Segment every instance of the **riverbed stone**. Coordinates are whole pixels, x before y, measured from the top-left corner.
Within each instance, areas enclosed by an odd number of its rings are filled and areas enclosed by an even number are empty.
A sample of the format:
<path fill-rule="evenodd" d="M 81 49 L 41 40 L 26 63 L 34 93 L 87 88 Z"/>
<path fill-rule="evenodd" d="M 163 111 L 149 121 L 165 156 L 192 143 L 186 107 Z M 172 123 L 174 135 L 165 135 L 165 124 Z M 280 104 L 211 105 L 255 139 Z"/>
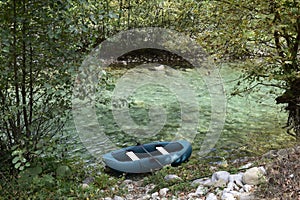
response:
<path fill-rule="evenodd" d="M 151 198 L 156 200 L 157 199 L 161 199 L 159 198 L 159 194 L 160 193 L 156 192 L 151 194 Z"/>
<path fill-rule="evenodd" d="M 234 197 L 238 199 L 240 197 L 241 193 L 237 191 L 230 191 L 229 193 L 233 195 Z"/>
<path fill-rule="evenodd" d="M 250 185 L 257 185 L 264 181 L 265 180 L 264 175 L 264 170 L 263 172 L 262 168 L 254 167 L 252 168 L 251 168 L 247 170 L 246 171 L 243 176 L 243 183 Z"/>
<path fill-rule="evenodd" d="M 112 200 L 124 200 L 122 197 L 118 196 L 114 196 L 114 199 Z"/>
<path fill-rule="evenodd" d="M 236 190 L 237 192 L 240 188 L 233 182 L 229 182 L 227 185 L 227 188 L 231 190 L 231 191 Z"/>
<path fill-rule="evenodd" d="M 144 196 L 140 199 L 143 200 L 148 200 L 152 197 L 148 194 Z"/>
<path fill-rule="evenodd" d="M 182 179 L 178 176 L 174 174 L 168 174 L 170 175 L 166 175 L 164 178 L 164 180 L 168 181 L 175 180 L 180 180 Z"/>
<path fill-rule="evenodd" d="M 206 197 L 206 200 L 217 200 L 217 196 L 213 193 L 209 193 Z"/>
<path fill-rule="evenodd" d="M 248 193 L 254 188 L 252 187 L 254 186 L 250 185 L 247 184 L 243 186 L 243 190 L 247 193 Z"/>
<path fill-rule="evenodd" d="M 167 188 L 162 188 L 162 190 L 161 188 L 159 192 L 160 196 L 164 197 L 168 194 L 166 193 L 170 190 Z"/>
<path fill-rule="evenodd" d="M 213 182 L 220 180 L 223 180 L 227 183 L 229 180 L 230 173 L 226 171 L 217 171 L 219 172 L 215 172 L 212 176 L 212 178 L 211 178 Z"/>
<path fill-rule="evenodd" d="M 229 193 L 225 193 L 221 196 L 221 200 L 236 200 L 233 194 Z"/>
<path fill-rule="evenodd" d="M 202 185 L 199 185 L 198 188 L 197 188 L 195 193 L 198 195 L 205 195 L 207 193 L 208 189 Z"/>
<path fill-rule="evenodd" d="M 85 183 L 84 183 L 81 185 L 82 189 L 85 189 L 89 188 L 89 185 Z"/>
<path fill-rule="evenodd" d="M 243 173 L 238 173 L 240 174 L 234 174 L 229 176 L 229 182 L 233 182 L 235 184 L 240 187 L 243 187 L 242 178 L 243 180 Z"/>
<path fill-rule="evenodd" d="M 202 179 L 197 179 L 192 182 L 191 185 L 193 186 L 200 185 L 209 186 L 213 185 L 213 183 L 211 179 L 209 178 L 200 178 Z"/>
<path fill-rule="evenodd" d="M 214 182 L 213 181 L 213 186 L 216 187 L 223 187 L 221 188 L 226 187 L 227 183 L 228 182 L 223 179 L 220 179 L 218 180 Z"/>
<path fill-rule="evenodd" d="M 194 193 L 190 193 L 186 196 L 190 199 L 192 199 L 198 196 L 198 194 Z"/>
<path fill-rule="evenodd" d="M 254 163 L 248 163 L 244 165 L 240 167 L 239 166 L 239 170 L 246 169 L 250 168 L 253 164 Z"/>

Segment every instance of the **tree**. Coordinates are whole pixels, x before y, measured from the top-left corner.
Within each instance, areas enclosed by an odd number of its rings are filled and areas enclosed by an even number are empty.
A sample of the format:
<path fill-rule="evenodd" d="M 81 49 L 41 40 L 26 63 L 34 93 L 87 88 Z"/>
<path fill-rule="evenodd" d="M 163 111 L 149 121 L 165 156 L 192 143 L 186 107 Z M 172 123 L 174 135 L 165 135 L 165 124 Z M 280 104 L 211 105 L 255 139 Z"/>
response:
<path fill-rule="evenodd" d="M 250 0 L 240 0 L 236 1 L 226 0 L 217 0 L 215 1 L 200 1 L 201 5 L 199 8 L 199 20 L 194 32 L 198 32 L 197 37 L 198 41 L 217 59 L 233 61 L 239 63 L 239 68 L 243 68 L 244 72 L 243 79 L 249 81 L 249 86 L 243 89 L 248 91 L 260 85 L 264 85 L 274 87 L 278 87 L 286 91 L 283 94 L 277 97 L 275 102 L 287 104 L 286 109 L 289 114 L 287 122 L 287 132 L 300 140 L 300 69 L 299 64 L 300 26 L 300 2 L 296 0 L 270 0 L 266 1 Z"/>
<path fill-rule="evenodd" d="M 75 49 L 73 45 L 69 45 L 68 29 L 60 18 L 65 5 L 58 1 L 51 1 L 10 0 L 6 1 L 1 1 L 0 6 L 1 10 L 0 17 L 1 36 L 0 45 L 0 72 L 0 138 L 2 162 L 8 161 L 14 165 L 14 168 L 22 170 L 26 166 L 30 166 L 29 162 L 35 156 L 41 154 L 41 147 L 51 141 L 52 137 L 61 130 L 65 121 L 66 112 L 69 107 L 68 98 L 71 85 L 70 78 L 71 69 L 68 64 L 72 57 L 72 53 Z"/>

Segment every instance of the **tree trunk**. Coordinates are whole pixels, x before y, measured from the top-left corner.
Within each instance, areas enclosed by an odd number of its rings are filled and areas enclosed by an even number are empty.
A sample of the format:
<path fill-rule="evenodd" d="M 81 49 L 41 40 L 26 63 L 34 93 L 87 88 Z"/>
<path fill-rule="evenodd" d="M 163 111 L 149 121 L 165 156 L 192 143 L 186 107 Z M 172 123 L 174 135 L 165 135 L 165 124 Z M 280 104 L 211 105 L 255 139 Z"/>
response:
<path fill-rule="evenodd" d="M 289 115 L 288 118 L 286 127 L 287 129 L 287 133 L 293 136 L 300 142 L 300 78 L 298 78 L 290 83 L 290 88 L 282 95 L 276 98 L 277 103 L 287 103 L 287 105 L 285 109 L 287 110 Z"/>

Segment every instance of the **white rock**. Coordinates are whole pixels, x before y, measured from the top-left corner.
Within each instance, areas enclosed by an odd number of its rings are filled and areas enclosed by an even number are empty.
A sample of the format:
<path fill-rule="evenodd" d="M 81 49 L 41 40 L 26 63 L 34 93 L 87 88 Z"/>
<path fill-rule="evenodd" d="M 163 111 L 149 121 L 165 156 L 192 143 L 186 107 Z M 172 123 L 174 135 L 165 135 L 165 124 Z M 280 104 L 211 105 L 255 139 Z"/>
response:
<path fill-rule="evenodd" d="M 253 185 L 257 185 L 265 180 L 264 175 L 263 177 L 264 172 L 263 170 L 257 167 L 252 167 L 254 168 L 251 168 L 247 170 L 246 171 L 243 176 L 243 182 L 246 184 Z"/>
<path fill-rule="evenodd" d="M 212 176 L 212 181 L 214 182 L 219 180 L 223 180 L 227 183 L 229 180 L 230 173 L 226 171 L 217 171 L 219 172 L 215 172 Z"/>
<path fill-rule="evenodd" d="M 216 187 L 226 187 L 227 183 L 228 182 L 222 179 L 217 180 L 219 181 L 213 182 L 213 186 Z"/>
<path fill-rule="evenodd" d="M 168 181 L 176 179 L 181 180 L 181 178 L 176 175 L 172 174 L 168 175 L 167 175 L 163 178 L 167 181 Z"/>
<path fill-rule="evenodd" d="M 265 175 L 267 174 L 266 169 L 262 166 L 260 167 L 258 167 L 264 176 Z"/>
<path fill-rule="evenodd" d="M 239 198 L 241 194 L 239 193 L 241 192 L 235 191 L 230 191 L 230 195 L 231 193 L 235 198 Z"/>
<path fill-rule="evenodd" d="M 195 193 L 189 193 L 188 196 L 189 199 L 195 197 L 197 197 L 199 195 Z"/>
<path fill-rule="evenodd" d="M 211 179 L 209 178 L 200 178 L 202 179 L 197 179 L 192 182 L 191 185 L 194 186 L 198 185 L 211 186 L 213 183 Z"/>
<path fill-rule="evenodd" d="M 229 188 L 225 188 L 224 190 L 223 188 L 222 194 L 229 193 L 230 193 L 231 190 Z"/>
<path fill-rule="evenodd" d="M 169 190 L 168 188 L 162 188 L 162 190 L 161 188 L 159 192 L 160 196 L 164 196 L 162 197 L 166 196 L 166 195 Z"/>
<path fill-rule="evenodd" d="M 227 188 L 231 190 L 229 191 L 238 190 L 239 190 L 239 188 L 234 182 L 230 182 L 227 184 Z"/>
<path fill-rule="evenodd" d="M 84 189 L 89 188 L 89 185 L 85 183 L 84 182 L 81 186 L 83 190 Z"/>
<path fill-rule="evenodd" d="M 243 190 L 248 193 L 249 192 L 252 190 L 253 186 L 251 185 L 247 185 L 247 184 L 243 186 Z"/>
<path fill-rule="evenodd" d="M 124 200 L 122 197 L 118 196 L 114 196 L 114 200 Z"/>
<path fill-rule="evenodd" d="M 229 193 L 225 193 L 221 196 L 221 200 L 236 200 L 233 195 L 234 194 Z"/>
<path fill-rule="evenodd" d="M 199 185 L 195 193 L 198 195 L 205 195 L 207 192 L 207 187 L 206 189 L 203 185 Z"/>
<path fill-rule="evenodd" d="M 206 197 L 206 200 L 217 200 L 217 196 L 213 193 L 209 193 Z"/>
<path fill-rule="evenodd" d="M 107 198 L 104 198 L 104 200 L 111 200 L 113 199 L 109 197 L 105 197 Z"/>
<path fill-rule="evenodd" d="M 248 163 L 240 167 L 238 168 L 240 169 L 246 169 L 250 168 L 253 164 L 254 163 Z"/>
<path fill-rule="evenodd" d="M 243 173 L 238 173 L 240 174 L 234 174 L 229 176 L 229 182 L 232 182 L 236 184 L 237 186 L 242 187 L 243 187 L 242 178 L 243 180 Z"/>
<path fill-rule="evenodd" d="M 223 194 L 223 190 L 219 188 L 215 188 L 214 193 L 215 194 L 217 195 L 215 196 L 221 196 Z"/>
<path fill-rule="evenodd" d="M 152 197 L 148 194 L 146 195 L 139 199 L 142 200 L 148 200 Z M 128 197 L 128 199 L 129 199 L 129 198 Z"/>
<path fill-rule="evenodd" d="M 159 194 L 160 193 L 156 192 L 151 195 L 152 199 L 156 199 L 154 200 L 159 199 L 161 198 L 159 198 Z"/>

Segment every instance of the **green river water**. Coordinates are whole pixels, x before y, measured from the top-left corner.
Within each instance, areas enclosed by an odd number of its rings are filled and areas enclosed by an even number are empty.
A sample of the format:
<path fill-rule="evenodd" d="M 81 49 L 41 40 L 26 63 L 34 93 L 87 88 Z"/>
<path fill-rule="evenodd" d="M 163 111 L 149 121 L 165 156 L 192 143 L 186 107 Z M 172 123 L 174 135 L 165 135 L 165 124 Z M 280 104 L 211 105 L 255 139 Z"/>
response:
<path fill-rule="evenodd" d="M 268 92 L 270 88 L 262 87 L 257 91 L 253 91 L 249 94 L 243 94 L 243 97 L 239 96 L 231 96 L 230 94 L 237 83 L 240 72 L 225 66 L 219 68 L 226 94 L 227 107 L 226 108 L 226 116 L 224 127 L 218 140 L 211 152 L 207 156 L 213 157 L 219 159 L 226 158 L 243 157 L 251 155 L 258 155 L 263 153 L 270 149 L 280 148 L 293 142 L 292 138 L 287 136 L 283 128 L 287 115 L 283 110 L 281 105 L 275 105 L 275 96 L 283 91 L 278 90 L 274 90 L 273 95 Z M 137 136 L 138 137 L 126 133 L 116 122 L 111 110 L 111 99 L 113 95 L 114 84 L 126 70 L 118 70 L 114 72 L 117 75 L 110 78 L 108 84 L 100 89 L 97 94 L 97 100 L 95 104 L 95 112 L 97 116 L 97 122 L 103 129 L 99 130 L 108 137 L 110 141 L 120 148 L 130 145 L 135 145 L 137 141 L 141 143 L 162 140 L 171 140 L 175 138 L 181 124 L 181 106 L 176 96 L 170 89 L 155 83 L 136 87 L 134 91 L 126 101 L 129 103 L 129 112 L 132 119 L 137 125 L 146 126 L 150 123 L 149 110 L 152 105 L 160 106 L 166 114 L 166 118 L 162 128 L 154 134 Z M 193 70 L 188 71 L 180 71 L 187 81 L 189 86 L 196 95 L 196 100 L 199 106 L 199 122 L 197 128 L 197 135 L 190 140 L 193 142 L 193 154 L 196 158 L 204 137 L 207 132 L 211 117 L 211 102 L 210 95 L 201 76 Z M 85 148 L 86 144 L 81 142 L 82 136 L 76 129 L 73 121 L 71 121 L 64 135 L 68 142 L 68 151 L 71 156 L 80 156 L 90 161 L 91 153 Z M 102 142 L 102 136 L 97 134 L 92 139 L 101 146 L 105 145 L 105 141 Z M 188 133 L 181 133 L 184 137 L 188 137 Z M 100 149 L 97 156 L 103 153 Z M 196 111 L 190 110 L 191 114 Z"/>

